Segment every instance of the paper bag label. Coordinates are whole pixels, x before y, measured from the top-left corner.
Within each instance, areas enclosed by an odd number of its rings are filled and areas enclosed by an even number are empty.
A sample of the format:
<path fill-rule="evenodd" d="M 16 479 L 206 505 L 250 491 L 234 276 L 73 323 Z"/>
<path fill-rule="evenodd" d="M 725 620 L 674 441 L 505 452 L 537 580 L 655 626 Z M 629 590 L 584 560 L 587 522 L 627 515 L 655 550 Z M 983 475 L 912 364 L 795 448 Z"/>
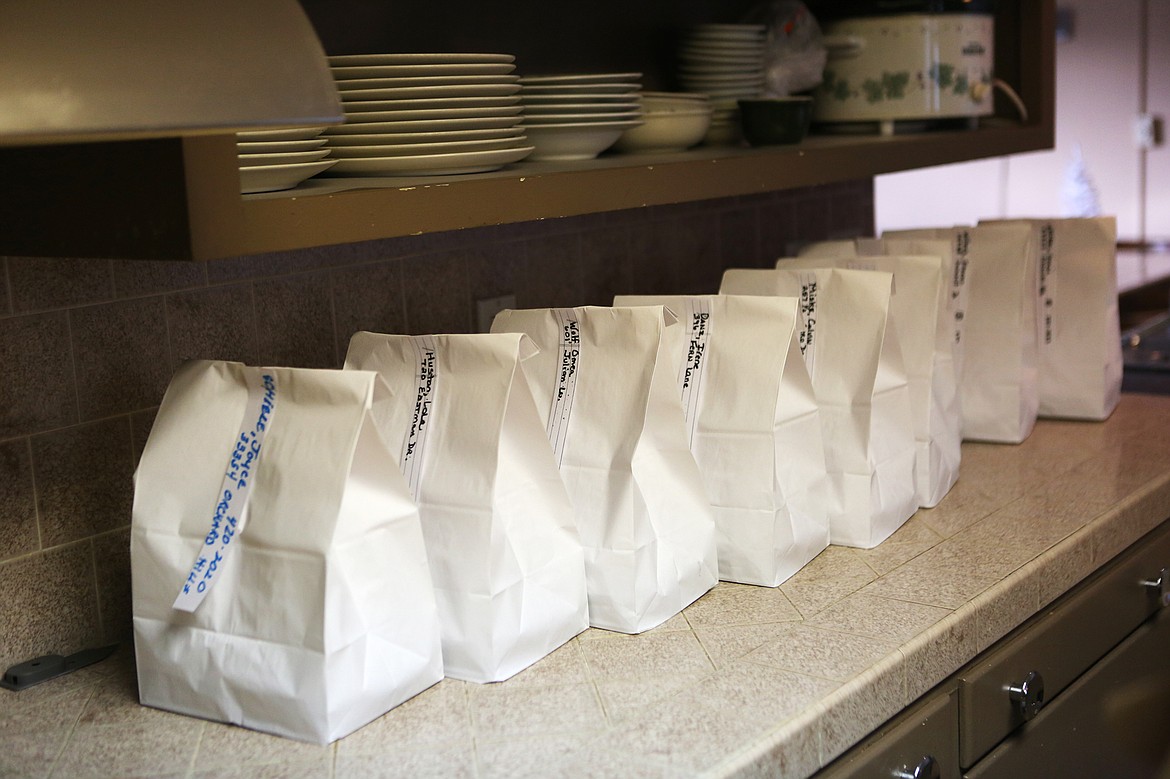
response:
<path fill-rule="evenodd" d="M 438 387 L 437 348 L 433 335 L 411 337 L 410 342 L 415 354 L 416 382 L 415 403 L 408 432 L 403 444 L 400 466 L 413 498 L 418 501 L 420 480 L 429 433 L 432 409 Z"/>
<path fill-rule="evenodd" d="M 678 383 L 684 411 L 688 438 L 688 443 L 692 442 L 697 423 L 699 402 L 708 363 L 705 358 L 707 342 L 710 331 L 710 300 L 706 298 L 688 298 L 684 304 L 684 321 L 689 323 L 690 330 L 685 358 L 680 364 L 678 376 Z"/>
<path fill-rule="evenodd" d="M 799 336 L 799 347 L 810 375 L 814 376 L 817 314 L 818 298 L 819 294 L 817 276 L 813 273 L 798 273 L 801 288 L 798 312 L 800 329 Z"/>
<path fill-rule="evenodd" d="M 1054 333 L 1053 329 L 1054 315 L 1054 278 L 1053 274 L 1055 270 L 1054 227 L 1052 223 L 1044 223 L 1040 228 L 1039 235 L 1040 239 L 1039 244 L 1040 255 L 1038 264 L 1039 282 L 1039 296 L 1042 336 L 1042 344 L 1047 345 L 1052 345 Z"/>
<path fill-rule="evenodd" d="M 187 612 L 195 611 L 212 587 L 220 570 L 225 566 L 235 537 L 242 531 L 244 518 L 264 440 L 276 406 L 277 384 L 275 375 L 248 369 L 248 397 L 244 415 L 228 463 L 212 515 L 210 526 L 198 555 L 172 607 Z"/>
<path fill-rule="evenodd" d="M 949 306 L 954 320 L 954 343 L 959 344 L 962 340 L 963 328 L 962 324 L 965 318 L 965 311 L 963 304 L 962 290 L 965 284 L 969 260 L 970 234 L 966 230 L 957 232 L 954 250 L 954 259 Z"/>
<path fill-rule="evenodd" d="M 581 341 L 579 324 L 575 310 L 569 309 L 552 309 L 552 313 L 559 326 L 559 345 L 556 383 L 546 431 L 559 468 L 563 457 L 572 410 L 579 367 Z"/>

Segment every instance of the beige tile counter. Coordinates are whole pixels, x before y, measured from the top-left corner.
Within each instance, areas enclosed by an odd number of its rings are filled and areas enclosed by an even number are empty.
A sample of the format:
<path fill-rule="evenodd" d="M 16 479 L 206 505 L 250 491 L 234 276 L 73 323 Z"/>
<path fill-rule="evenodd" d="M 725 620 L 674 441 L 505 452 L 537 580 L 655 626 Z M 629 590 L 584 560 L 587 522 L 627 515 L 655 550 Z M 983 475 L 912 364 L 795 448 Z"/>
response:
<path fill-rule="evenodd" d="M 108 661 L 21 693 L 0 692 L 0 777 L 156 776 L 161 777 L 472 777 L 809 775 L 1170 515 L 1170 398 L 1131 396 L 1105 424 L 1043 421 L 1022 446 L 964 444 L 960 482 L 938 508 L 920 511 L 896 534 L 872 551 L 832 547 L 778 589 L 722 584 L 660 628 L 635 637 L 591 629 L 507 683 L 481 686 L 447 680 L 331 747 L 308 745 L 141 707 L 137 702 L 131 653 L 127 647 Z"/>

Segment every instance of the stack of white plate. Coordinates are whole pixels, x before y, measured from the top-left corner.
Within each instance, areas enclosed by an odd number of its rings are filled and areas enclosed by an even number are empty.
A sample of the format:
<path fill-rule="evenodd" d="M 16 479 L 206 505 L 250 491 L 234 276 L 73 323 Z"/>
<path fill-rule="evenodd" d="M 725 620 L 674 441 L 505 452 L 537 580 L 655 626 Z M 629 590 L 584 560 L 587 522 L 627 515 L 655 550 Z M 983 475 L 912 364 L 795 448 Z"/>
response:
<path fill-rule="evenodd" d="M 678 81 L 688 91 L 708 94 L 712 97 L 714 112 L 706 143 L 734 143 L 739 137 L 738 99 L 759 97 L 765 85 L 765 68 L 766 26 L 751 24 L 703 24 L 691 28 L 681 41 L 678 52 Z"/>
<path fill-rule="evenodd" d="M 254 193 L 289 189 L 332 166 L 335 162 L 326 158 L 330 151 L 323 147 L 327 141 L 321 137 L 322 127 L 245 131 L 237 134 L 238 160 L 242 193 Z"/>
<path fill-rule="evenodd" d="M 332 56 L 328 58 L 341 96 L 346 123 L 326 129 L 331 155 L 338 161 L 329 174 L 345 176 L 445 175 L 493 171 L 527 157 L 532 151 L 520 126 L 522 108 L 512 54 L 437 53 L 433 54 L 379 54 Z"/>
<path fill-rule="evenodd" d="M 520 79 L 525 131 L 535 149 L 529 160 L 591 160 L 614 144 L 624 131 L 642 123 L 641 90 L 641 73 L 605 73 L 601 74 L 572 74 L 526 77 Z"/>

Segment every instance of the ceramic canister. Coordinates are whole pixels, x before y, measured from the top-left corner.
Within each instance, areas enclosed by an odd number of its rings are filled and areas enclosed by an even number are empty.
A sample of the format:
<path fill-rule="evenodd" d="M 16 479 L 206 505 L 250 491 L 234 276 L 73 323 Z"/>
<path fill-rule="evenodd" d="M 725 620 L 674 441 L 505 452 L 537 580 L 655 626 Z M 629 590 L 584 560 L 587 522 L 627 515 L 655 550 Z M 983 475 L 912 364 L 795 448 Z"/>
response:
<path fill-rule="evenodd" d="M 829 51 L 823 82 L 815 92 L 814 121 L 843 122 L 901 120 L 983 116 L 993 112 L 992 79 L 994 52 L 994 17 L 987 14 L 907 14 L 888 16 L 847 18 L 825 22 L 825 42 Z"/>

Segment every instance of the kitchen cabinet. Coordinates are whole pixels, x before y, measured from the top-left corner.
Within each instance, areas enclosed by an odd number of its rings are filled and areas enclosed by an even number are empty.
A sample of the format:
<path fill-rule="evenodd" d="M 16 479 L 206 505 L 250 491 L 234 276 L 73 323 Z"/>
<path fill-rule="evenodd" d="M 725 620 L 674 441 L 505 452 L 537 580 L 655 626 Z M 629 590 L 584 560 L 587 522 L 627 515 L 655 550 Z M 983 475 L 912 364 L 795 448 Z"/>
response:
<path fill-rule="evenodd" d="M 672 155 L 608 155 L 594 161 L 571 163 L 522 163 L 500 172 L 450 177 L 313 180 L 286 192 L 240 196 L 233 137 L 222 135 L 0 149 L 0 207 L 6 215 L 6 228 L 0 235 L 0 254 L 34 256 L 209 259 L 765 192 L 868 177 L 887 172 L 1049 148 L 1053 141 L 1054 0 L 1001 3 L 996 26 L 996 74 L 1015 86 L 1029 110 L 1029 120 L 1018 122 L 1010 105 L 997 106 L 997 116 L 978 127 L 893 136 L 818 135 L 797 146 L 768 148 L 703 147 Z M 737 20 L 732 7 L 714 3 L 593 3 L 588 10 L 529 1 L 503 11 L 461 1 L 426 15 L 423 3 L 373 4 L 359 0 L 332 3 L 306 0 L 305 6 L 328 51 L 427 50 L 509 50 L 517 54 L 518 70 L 531 73 L 570 69 L 640 69 L 646 87 L 669 88 L 671 33 L 693 20 Z"/>
<path fill-rule="evenodd" d="M 1170 520 L 1141 539 L 1090 578 L 990 648 L 820 774 L 817 779 L 842 779 L 865 776 L 964 777 L 975 779 L 1034 776 L 1156 776 L 1170 766 L 1170 755 L 1163 727 L 1170 716 L 1170 667 L 1165 663 L 1170 634 Z"/>

